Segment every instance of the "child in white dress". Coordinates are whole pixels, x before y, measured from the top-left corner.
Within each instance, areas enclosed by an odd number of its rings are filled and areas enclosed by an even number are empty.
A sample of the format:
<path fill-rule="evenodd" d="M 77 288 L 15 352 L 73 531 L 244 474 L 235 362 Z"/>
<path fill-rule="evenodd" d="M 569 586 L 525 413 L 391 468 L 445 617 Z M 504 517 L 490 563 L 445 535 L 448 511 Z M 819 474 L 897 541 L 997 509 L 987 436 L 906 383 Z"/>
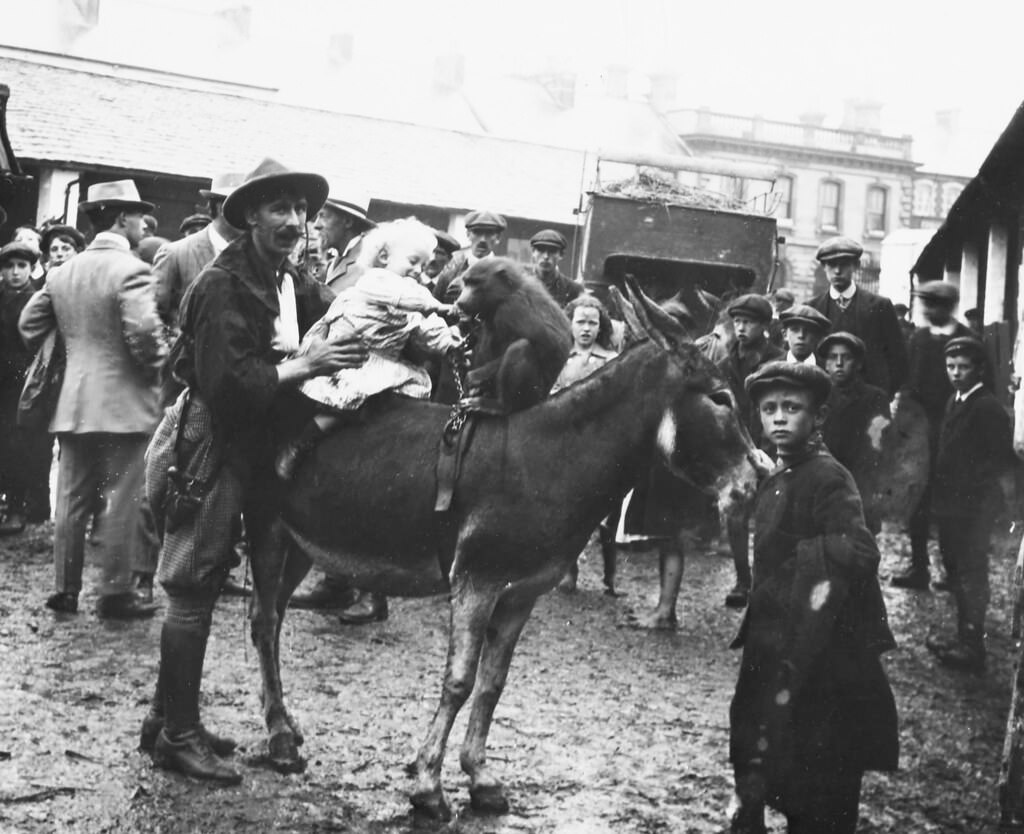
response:
<path fill-rule="evenodd" d="M 437 355 L 461 346 L 460 333 L 440 316 L 451 311 L 419 283 L 419 276 L 437 244 L 434 231 L 415 219 L 409 218 L 381 224 L 365 236 L 359 262 L 366 270 L 354 285 L 339 293 L 324 316 L 306 333 L 298 352 L 302 353 L 315 340 L 331 340 L 354 333 L 362 338 L 370 355 L 363 366 L 309 379 L 300 386 L 301 393 L 323 406 L 308 426 L 283 448 L 277 459 L 277 473 L 283 479 L 289 479 L 300 457 L 339 422 L 339 413 L 358 409 L 369 397 L 387 390 L 418 399 L 430 398 L 431 380 L 426 370 L 401 356 L 408 343 Z"/>

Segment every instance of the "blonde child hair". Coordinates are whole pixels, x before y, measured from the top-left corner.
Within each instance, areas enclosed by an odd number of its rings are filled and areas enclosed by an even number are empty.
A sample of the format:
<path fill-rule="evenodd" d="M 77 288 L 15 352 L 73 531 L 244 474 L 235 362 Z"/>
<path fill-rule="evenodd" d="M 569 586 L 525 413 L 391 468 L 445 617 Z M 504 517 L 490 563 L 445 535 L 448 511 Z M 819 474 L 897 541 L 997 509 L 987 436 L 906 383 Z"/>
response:
<path fill-rule="evenodd" d="M 432 229 L 414 217 L 409 217 L 380 224 L 365 234 L 357 261 L 360 266 L 370 269 L 379 266 L 378 257 L 384 249 L 392 249 L 401 244 L 411 248 L 422 249 L 431 254 L 437 245 L 437 237 Z"/>

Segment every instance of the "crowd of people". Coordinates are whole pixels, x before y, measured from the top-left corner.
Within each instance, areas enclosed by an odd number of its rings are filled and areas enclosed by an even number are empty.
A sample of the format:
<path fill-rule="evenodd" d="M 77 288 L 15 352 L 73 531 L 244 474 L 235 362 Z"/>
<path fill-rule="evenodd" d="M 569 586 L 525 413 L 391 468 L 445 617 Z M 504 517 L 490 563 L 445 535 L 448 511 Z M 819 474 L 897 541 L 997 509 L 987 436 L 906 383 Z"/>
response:
<path fill-rule="evenodd" d="M 494 255 L 508 226 L 502 215 L 481 209 L 466 215 L 467 245 L 412 218 L 375 224 L 365 204 L 331 193 L 326 179 L 267 159 L 246 175 L 220 174 L 200 193 L 209 208 L 182 221 L 177 241 L 156 238 L 157 222 L 131 180 L 95 184 L 79 207 L 95 232 L 90 244 L 71 226 L 22 227 L 0 251 L 0 490 L 7 499 L 0 535 L 49 518 L 52 435 L 59 445 L 53 513 L 56 588 L 45 605 L 66 615 L 78 612 L 86 541 L 95 540 L 102 554 L 97 616 L 133 620 L 155 615 L 154 577 L 166 595 L 158 680 L 140 740 L 159 766 L 234 785 L 242 776 L 227 760 L 236 744 L 201 724 L 199 690 L 214 606 L 220 594 L 248 590 L 232 573 L 248 551 L 266 543 L 279 494 L 320 439 L 353 421 L 364 401 L 384 391 L 448 403 L 458 399 L 460 357 L 472 343 L 472 329 L 455 307 L 468 269 Z M 921 591 L 930 587 L 929 530 L 936 519 L 944 576 L 934 586 L 954 592 L 956 632 L 930 636 L 927 645 L 944 665 L 972 672 L 984 671 L 989 542 L 1000 507 L 999 480 L 1011 459 L 1010 418 L 993 394 L 986 350 L 973 331 L 954 319 L 958 288 L 941 280 L 916 287 L 926 325 L 911 329 L 889 300 L 857 285 L 861 245 L 839 236 L 817 250 L 830 288 L 801 304 L 785 287 L 768 296 L 746 292 L 723 299 L 719 327 L 696 342 L 728 383 L 737 414 L 749 430 L 766 474 L 755 501 L 720 520 L 736 571 L 725 605 L 747 609 L 736 645 L 744 652 L 732 713 L 731 753 L 739 802 L 731 830 L 761 832 L 766 804 L 785 811 L 792 831 L 853 831 L 863 771 L 895 768 L 898 750 L 894 702 L 878 657 L 893 645 L 878 584 L 880 509 L 870 501 L 882 451 L 876 437 L 897 392 L 919 404 L 927 417 L 931 479 L 909 526 L 912 564 L 892 585 Z M 553 393 L 601 370 L 624 346 L 604 304 L 560 269 L 569 244 L 559 231 L 541 228 L 530 240 L 532 263 L 526 268 L 564 310 L 573 345 Z M 644 625 L 673 629 L 684 561 L 679 505 L 720 521 L 705 497 L 681 496 L 656 465 L 643 493 L 648 530 L 660 543 L 660 599 Z M 387 598 L 324 575 L 293 606 L 338 610 L 342 623 L 361 624 L 387 618 Z M 49 337 L 65 359 L 48 421 L 29 425 L 17 418 L 24 379 Z M 607 591 L 614 592 L 616 510 L 600 528 Z M 574 591 L 579 570 L 573 564 L 559 588 Z M 692 326 L 685 309 L 670 311 Z"/>

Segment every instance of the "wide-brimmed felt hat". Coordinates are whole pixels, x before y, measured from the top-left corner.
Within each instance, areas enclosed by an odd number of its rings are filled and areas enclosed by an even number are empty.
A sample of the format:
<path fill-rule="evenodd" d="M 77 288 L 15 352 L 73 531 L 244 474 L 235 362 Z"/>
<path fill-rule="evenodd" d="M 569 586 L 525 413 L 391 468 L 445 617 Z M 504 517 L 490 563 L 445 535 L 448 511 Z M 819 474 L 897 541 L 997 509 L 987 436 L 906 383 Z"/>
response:
<path fill-rule="evenodd" d="M 986 349 L 983 343 L 977 338 L 970 336 L 961 336 L 949 340 L 944 349 L 944 355 L 949 356 L 962 355 L 966 354 L 979 361 L 984 361 L 987 357 Z M 3 250 L 0 250 L 1 257 Z"/>
<path fill-rule="evenodd" d="M 795 324 L 802 324 L 813 328 L 824 335 L 831 327 L 831 321 L 823 314 L 811 306 L 804 304 L 795 304 L 779 314 L 779 321 L 784 328 Z"/>
<path fill-rule="evenodd" d="M 727 312 L 730 317 L 741 315 L 758 321 L 769 322 L 773 316 L 773 309 L 768 299 L 761 295 L 751 293 L 739 296 L 729 306 Z"/>
<path fill-rule="evenodd" d="M 369 200 L 347 200 L 332 196 L 328 196 L 323 208 L 336 211 L 353 218 L 357 221 L 361 231 L 376 227 L 376 223 L 368 218 Z"/>
<path fill-rule="evenodd" d="M 130 179 L 94 184 L 88 188 L 86 200 L 79 203 L 79 211 L 86 212 L 107 208 L 114 208 L 131 209 L 141 212 L 151 212 L 155 208 L 154 204 L 141 199 L 135 183 Z"/>
<path fill-rule="evenodd" d="M 434 229 L 435 236 L 437 240 L 437 248 L 443 249 L 450 255 L 462 248 L 458 240 L 446 232 L 440 230 Z"/>
<path fill-rule="evenodd" d="M 2 266 L 8 261 L 15 258 L 21 258 L 33 264 L 38 260 L 39 254 L 34 248 L 23 242 L 13 241 L 0 248 L 0 266 Z"/>
<path fill-rule="evenodd" d="M 42 232 L 40 246 L 42 252 L 47 254 L 54 239 L 61 237 L 66 237 L 72 239 L 76 248 L 80 251 L 85 248 L 85 237 L 78 229 L 72 226 L 61 224 L 57 224 L 46 227 Z"/>
<path fill-rule="evenodd" d="M 327 199 L 329 188 L 327 180 L 317 173 L 292 171 L 274 159 L 265 158 L 255 169 L 247 174 L 245 180 L 228 195 L 223 205 L 222 212 L 228 223 L 239 229 L 246 229 L 245 210 L 264 200 L 289 191 L 305 196 L 307 204 L 307 217 L 313 217 L 322 207 Z"/>
<path fill-rule="evenodd" d="M 486 210 L 475 210 L 468 213 L 465 218 L 464 225 L 466 229 L 483 228 L 492 228 L 503 232 L 507 227 L 507 223 L 505 219 L 502 215 Z"/>
<path fill-rule="evenodd" d="M 773 361 L 764 364 L 745 379 L 745 387 L 752 399 L 756 402 L 760 394 L 769 387 L 781 385 L 810 391 L 816 401 L 823 404 L 828 398 L 832 385 L 830 376 L 822 369 L 816 365 L 810 365 L 785 361 Z"/>
<path fill-rule="evenodd" d="M 817 260 L 823 263 L 836 260 L 849 259 L 859 259 L 863 253 L 863 247 L 856 241 L 851 238 L 843 236 L 837 236 L 828 239 L 821 244 L 816 254 Z"/>
<path fill-rule="evenodd" d="M 954 306 L 959 300 L 960 296 L 960 290 L 956 285 L 948 281 L 942 280 L 933 280 L 921 284 L 914 290 L 914 294 L 923 299 L 947 303 Z"/>
<path fill-rule="evenodd" d="M 821 356 L 826 356 L 830 347 L 837 344 L 841 344 L 847 346 L 854 353 L 856 357 L 862 360 L 865 356 L 866 352 L 866 346 L 863 340 L 854 334 L 847 331 L 838 331 L 828 335 L 818 344 L 817 353 Z"/>
<path fill-rule="evenodd" d="M 199 189 L 199 194 L 208 199 L 224 199 L 237 187 L 242 184 L 245 178 L 244 173 L 234 172 L 228 173 L 220 173 L 214 176 L 209 189 Z"/>
<path fill-rule="evenodd" d="M 568 245 L 565 237 L 556 230 L 550 229 L 546 229 L 538 232 L 530 238 L 530 246 L 536 248 L 549 248 L 558 250 L 564 252 Z"/>

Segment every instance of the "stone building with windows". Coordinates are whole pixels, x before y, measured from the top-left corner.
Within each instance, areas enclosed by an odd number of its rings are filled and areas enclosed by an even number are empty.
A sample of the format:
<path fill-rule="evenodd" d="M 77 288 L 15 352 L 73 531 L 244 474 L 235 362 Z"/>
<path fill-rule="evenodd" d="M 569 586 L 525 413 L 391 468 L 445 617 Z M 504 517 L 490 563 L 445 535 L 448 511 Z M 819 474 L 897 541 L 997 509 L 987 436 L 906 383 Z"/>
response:
<path fill-rule="evenodd" d="M 799 297 L 807 298 L 824 288 L 824 273 L 813 256 L 822 241 L 836 234 L 860 239 L 864 246 L 861 281 L 869 289 L 877 289 L 882 241 L 890 232 L 935 218 L 934 211 L 942 206 L 942 187 L 955 184 L 962 188 L 963 178 L 931 177 L 934 199 L 926 200 L 926 186 L 922 186 L 920 205 L 927 213 L 918 218 L 916 211 L 915 172 L 920 165 L 912 160 L 912 137 L 883 135 L 878 128 L 881 107 L 872 103 L 848 102 L 842 128 L 825 127 L 823 114 L 805 114 L 797 123 L 718 113 L 705 108 L 671 110 L 665 115 L 688 147 L 697 154 L 740 161 L 771 162 L 782 171 L 775 183 L 721 179 L 706 184 L 748 201 L 755 207 L 761 201 L 771 210 L 786 241 L 780 249 L 780 262 L 775 284 L 792 288 Z"/>

